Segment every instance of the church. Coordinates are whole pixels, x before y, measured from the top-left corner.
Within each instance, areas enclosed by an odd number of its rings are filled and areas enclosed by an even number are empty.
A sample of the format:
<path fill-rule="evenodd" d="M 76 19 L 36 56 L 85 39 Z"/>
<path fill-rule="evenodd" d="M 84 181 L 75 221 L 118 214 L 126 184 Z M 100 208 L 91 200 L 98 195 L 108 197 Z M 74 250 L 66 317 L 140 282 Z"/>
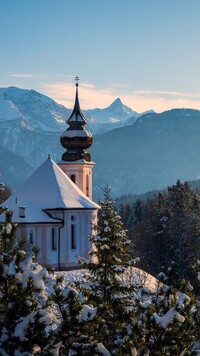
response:
<path fill-rule="evenodd" d="M 78 89 L 78 77 L 76 77 L 76 91 L 74 108 L 67 122 L 69 126 L 60 138 L 61 145 L 65 148 L 61 161 L 57 164 L 49 157 L 4 203 L 13 213 L 13 221 L 18 224 L 17 234 L 26 240 L 26 248 L 29 252 L 35 245 L 39 250 L 37 261 L 42 265 L 49 265 L 57 270 L 63 270 L 77 267 L 76 261 L 78 256 L 89 258 L 88 252 L 91 247 L 87 237 L 93 233 L 93 227 L 97 222 L 97 212 L 99 207 L 96 203 L 92 201 L 92 172 L 94 165 L 87 150 L 92 145 L 93 139 L 91 134 L 85 127 L 87 121 L 82 112 L 79 104 Z M 1 222 L 4 218 L 2 213 Z"/>

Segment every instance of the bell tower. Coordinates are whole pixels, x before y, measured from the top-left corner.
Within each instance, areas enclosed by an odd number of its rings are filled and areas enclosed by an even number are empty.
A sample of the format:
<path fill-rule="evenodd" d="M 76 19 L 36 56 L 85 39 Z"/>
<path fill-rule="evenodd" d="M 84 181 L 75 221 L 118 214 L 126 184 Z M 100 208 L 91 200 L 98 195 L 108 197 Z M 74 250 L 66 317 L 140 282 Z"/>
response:
<path fill-rule="evenodd" d="M 75 102 L 73 110 L 68 120 L 66 121 L 69 126 L 64 133 L 60 137 L 61 144 L 66 150 L 62 156 L 62 161 L 58 163 L 60 167 L 71 179 L 84 193 L 87 196 L 92 200 L 92 170 L 95 163 L 91 161 L 91 157 L 87 150 L 93 143 L 93 138 L 91 133 L 84 127 L 87 123 L 87 121 L 82 112 L 80 108 L 78 95 L 79 79 L 78 75 L 75 79 L 76 83 L 76 89 Z"/>

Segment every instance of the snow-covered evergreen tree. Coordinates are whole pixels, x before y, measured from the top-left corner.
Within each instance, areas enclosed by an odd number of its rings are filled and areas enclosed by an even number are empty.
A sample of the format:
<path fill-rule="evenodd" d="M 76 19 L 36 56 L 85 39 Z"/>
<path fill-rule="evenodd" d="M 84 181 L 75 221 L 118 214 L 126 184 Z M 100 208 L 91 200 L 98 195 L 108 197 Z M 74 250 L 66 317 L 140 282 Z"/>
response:
<path fill-rule="evenodd" d="M 156 276 L 160 271 L 163 265 L 166 270 L 171 262 L 174 262 L 173 273 L 171 276 L 170 284 L 179 284 L 182 278 L 189 278 L 194 285 L 194 275 L 191 266 L 195 258 L 200 259 L 200 196 L 198 192 L 192 189 L 187 182 L 182 183 L 178 180 L 176 184 L 167 188 L 167 190 L 158 194 L 152 199 L 146 202 L 143 208 L 142 219 L 129 228 L 129 234 L 133 240 L 135 250 L 133 256 L 136 255 L 140 257 L 140 262 L 139 267 Z"/>
<path fill-rule="evenodd" d="M 134 291 L 134 286 L 123 279 L 123 275 L 126 270 L 135 264 L 135 260 L 130 260 L 128 250 L 131 242 L 128 240 L 120 217 L 114 208 L 114 202 L 110 196 L 110 190 L 107 186 L 104 190 L 104 200 L 101 204 L 101 208 L 99 213 L 98 224 L 95 228 L 97 235 L 89 237 L 93 247 L 90 253 L 91 257 L 91 261 L 79 259 L 82 264 L 89 269 L 88 283 L 82 285 L 84 292 L 87 296 L 87 301 L 97 308 L 97 318 L 95 326 L 96 339 L 101 341 L 111 354 L 115 354 L 120 355 L 129 354 L 132 346 L 132 335 L 133 331 L 131 325 L 131 319 L 134 313 L 133 308 L 133 302 L 132 298 Z"/>
<path fill-rule="evenodd" d="M 57 308 L 58 318 L 60 321 L 56 333 L 56 337 L 50 349 L 57 347 L 57 354 L 62 355 L 108 355 L 108 352 L 103 345 L 96 339 L 95 330 L 97 312 L 97 308 L 87 304 L 84 297 L 80 291 L 70 284 L 66 286 L 63 282 L 63 277 L 58 277 L 54 286 L 54 292 L 52 296 L 52 300 Z"/>
<path fill-rule="evenodd" d="M 167 281 L 163 272 L 160 275 L 162 282 L 158 286 L 157 292 L 144 304 L 140 299 L 139 303 L 141 314 L 137 321 L 140 336 L 137 340 L 137 344 L 138 356 L 146 354 L 154 356 L 155 355 L 196 355 L 196 353 L 191 351 L 195 349 L 195 343 L 198 339 L 198 329 L 196 326 L 196 321 L 199 316 L 199 309 L 198 300 L 195 295 L 192 287 L 190 283 L 182 280 L 181 284 L 178 289 L 165 285 L 162 281 Z"/>
<path fill-rule="evenodd" d="M 46 327 L 52 323 L 51 315 L 46 308 L 46 297 L 44 293 L 44 279 L 47 273 L 46 269 L 35 263 L 35 251 L 28 255 L 23 249 L 24 242 L 20 239 L 16 239 L 16 230 L 17 226 L 12 222 L 12 213 L 7 211 L 5 223 L 0 226 L 0 353 L 3 355 L 18 355 L 23 352 L 34 353 L 34 350 L 41 350 L 48 342 L 49 338 Z"/>

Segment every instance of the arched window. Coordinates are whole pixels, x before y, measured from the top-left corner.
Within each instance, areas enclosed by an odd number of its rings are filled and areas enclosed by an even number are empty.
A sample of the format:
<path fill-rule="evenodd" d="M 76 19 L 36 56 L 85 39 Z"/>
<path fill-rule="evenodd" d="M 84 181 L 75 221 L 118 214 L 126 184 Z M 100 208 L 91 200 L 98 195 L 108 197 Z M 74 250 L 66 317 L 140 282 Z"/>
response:
<path fill-rule="evenodd" d="M 86 196 L 89 196 L 89 177 L 90 176 L 86 175 Z"/>
<path fill-rule="evenodd" d="M 34 237 L 33 230 L 30 230 L 29 233 L 29 242 L 32 246 L 34 243 Z"/>
<path fill-rule="evenodd" d="M 71 175 L 71 179 L 75 184 L 76 182 L 76 178 L 74 174 Z"/>
<path fill-rule="evenodd" d="M 76 243 L 76 232 L 75 217 L 73 216 L 71 216 L 71 249 L 75 249 L 77 248 Z"/>
<path fill-rule="evenodd" d="M 57 240 L 55 234 L 55 228 L 51 228 L 51 241 L 52 249 L 53 251 L 57 250 Z"/>

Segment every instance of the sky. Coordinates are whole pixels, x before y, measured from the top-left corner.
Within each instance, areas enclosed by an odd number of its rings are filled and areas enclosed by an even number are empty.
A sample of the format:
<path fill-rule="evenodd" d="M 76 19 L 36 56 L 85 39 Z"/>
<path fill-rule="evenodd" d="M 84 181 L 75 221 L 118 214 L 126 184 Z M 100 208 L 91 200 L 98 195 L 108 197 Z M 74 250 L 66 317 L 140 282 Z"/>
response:
<path fill-rule="evenodd" d="M 16 86 L 22 88 L 35 90 L 50 97 L 68 108 L 73 107 L 75 88 L 74 76 L 79 75 L 79 93 L 80 101 L 82 109 L 104 108 L 110 105 L 118 96 L 124 104 L 139 112 L 151 109 L 159 112 L 173 108 L 195 108 L 200 110 L 200 0 L 22 0 L 0 0 L 0 87 Z"/>

